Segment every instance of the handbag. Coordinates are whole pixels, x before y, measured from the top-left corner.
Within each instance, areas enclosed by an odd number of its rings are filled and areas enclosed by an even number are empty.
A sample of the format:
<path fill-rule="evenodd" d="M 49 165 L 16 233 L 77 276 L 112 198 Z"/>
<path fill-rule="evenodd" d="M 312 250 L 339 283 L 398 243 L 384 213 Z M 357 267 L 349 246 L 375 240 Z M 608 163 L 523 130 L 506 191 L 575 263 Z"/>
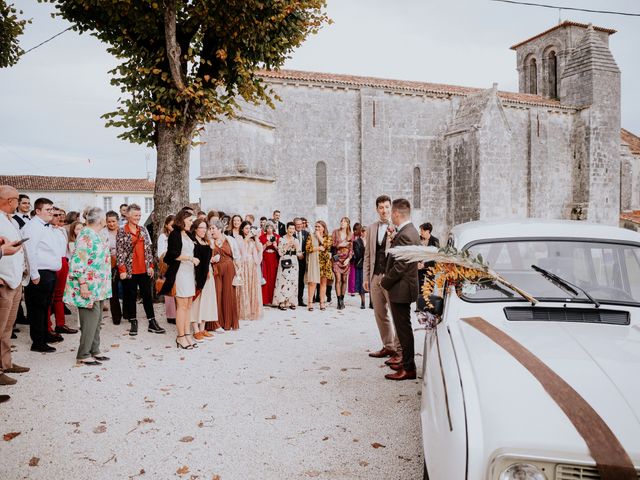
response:
<path fill-rule="evenodd" d="M 280 260 L 280 264 L 282 269 L 287 269 L 293 267 L 293 261 L 289 258 L 284 258 Z"/>
<path fill-rule="evenodd" d="M 236 274 L 233 279 L 232 282 L 232 286 L 236 287 L 243 286 L 244 284 L 243 278 L 240 275 Z"/>

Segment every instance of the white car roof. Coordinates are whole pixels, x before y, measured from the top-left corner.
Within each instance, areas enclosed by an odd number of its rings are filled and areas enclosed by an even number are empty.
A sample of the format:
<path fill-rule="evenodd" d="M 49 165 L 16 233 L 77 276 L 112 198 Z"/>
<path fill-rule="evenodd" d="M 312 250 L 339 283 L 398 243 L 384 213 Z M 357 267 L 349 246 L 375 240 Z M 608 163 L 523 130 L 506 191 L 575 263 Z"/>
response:
<path fill-rule="evenodd" d="M 450 234 L 455 239 L 455 245 L 459 248 L 463 247 L 469 243 L 478 240 L 504 238 L 534 238 L 538 237 L 549 238 L 570 238 L 599 239 L 625 241 L 640 243 L 640 233 L 619 227 L 585 222 L 581 221 L 530 219 L 517 220 L 475 221 L 454 226 Z"/>

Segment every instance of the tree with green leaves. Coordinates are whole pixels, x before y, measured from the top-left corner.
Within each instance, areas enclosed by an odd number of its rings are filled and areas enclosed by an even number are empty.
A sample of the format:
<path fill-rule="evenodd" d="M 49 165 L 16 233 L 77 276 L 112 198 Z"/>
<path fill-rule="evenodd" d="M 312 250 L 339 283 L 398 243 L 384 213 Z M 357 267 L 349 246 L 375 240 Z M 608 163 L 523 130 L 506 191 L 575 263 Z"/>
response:
<path fill-rule="evenodd" d="M 25 25 L 31 21 L 22 19 L 17 16 L 22 15 L 23 11 L 18 11 L 13 4 L 7 4 L 5 0 L 0 0 L 0 68 L 8 67 L 15 64 L 24 52 L 20 47 L 18 41 L 18 37 L 23 34 Z"/>
<path fill-rule="evenodd" d="M 237 110 L 239 99 L 253 103 L 265 102 L 272 106 L 275 94 L 262 80 L 257 72 L 261 69 L 278 69 L 295 48 L 329 21 L 325 12 L 325 0 L 41 0 L 55 5 L 57 15 L 73 23 L 73 29 L 81 33 L 88 32 L 107 44 L 107 50 L 122 62 L 111 72 L 113 85 L 118 86 L 123 94 L 115 111 L 104 115 L 108 126 L 122 127 L 125 131 L 118 137 L 132 142 L 155 147 L 157 151 L 157 168 L 155 192 L 155 231 L 166 215 L 177 211 L 188 202 L 188 178 L 190 149 L 198 132 L 205 123 L 233 114 Z"/>

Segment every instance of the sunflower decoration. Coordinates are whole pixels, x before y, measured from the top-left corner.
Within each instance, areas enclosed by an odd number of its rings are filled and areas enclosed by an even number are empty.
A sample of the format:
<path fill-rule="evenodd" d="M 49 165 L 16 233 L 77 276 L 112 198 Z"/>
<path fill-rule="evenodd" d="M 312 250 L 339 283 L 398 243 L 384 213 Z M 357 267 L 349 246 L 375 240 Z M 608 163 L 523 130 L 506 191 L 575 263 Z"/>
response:
<path fill-rule="evenodd" d="M 406 261 L 411 263 L 415 262 L 434 263 L 434 265 L 428 268 L 426 278 L 422 288 L 422 294 L 428 308 L 432 307 L 430 297 L 437 292 L 443 292 L 447 285 L 455 287 L 459 295 L 463 284 L 469 284 L 480 286 L 490 283 L 499 283 L 516 292 L 534 305 L 538 301 L 525 291 L 508 281 L 498 273 L 491 269 L 480 253 L 474 256 L 467 250 L 460 251 L 451 245 L 442 248 L 419 246 L 403 246 L 391 248 L 388 252 L 399 260 Z"/>

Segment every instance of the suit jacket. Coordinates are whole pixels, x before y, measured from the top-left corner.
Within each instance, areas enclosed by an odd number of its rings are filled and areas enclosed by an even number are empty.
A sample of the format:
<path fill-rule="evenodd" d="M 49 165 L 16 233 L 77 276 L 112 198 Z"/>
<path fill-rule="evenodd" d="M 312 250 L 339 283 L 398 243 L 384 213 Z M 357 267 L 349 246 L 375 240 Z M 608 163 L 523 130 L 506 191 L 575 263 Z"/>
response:
<path fill-rule="evenodd" d="M 281 237 L 285 235 L 286 233 L 286 225 L 282 222 L 278 221 L 276 225 L 276 233 Z"/>
<path fill-rule="evenodd" d="M 409 263 L 397 260 L 393 255 L 388 255 L 385 272 L 380 285 L 388 291 L 389 301 L 395 303 L 411 303 L 417 300 L 418 292 L 418 266 L 416 262 Z M 411 245 L 420 245 L 420 240 L 419 233 L 413 224 L 409 223 L 397 232 L 391 243 L 391 247 Z"/>

